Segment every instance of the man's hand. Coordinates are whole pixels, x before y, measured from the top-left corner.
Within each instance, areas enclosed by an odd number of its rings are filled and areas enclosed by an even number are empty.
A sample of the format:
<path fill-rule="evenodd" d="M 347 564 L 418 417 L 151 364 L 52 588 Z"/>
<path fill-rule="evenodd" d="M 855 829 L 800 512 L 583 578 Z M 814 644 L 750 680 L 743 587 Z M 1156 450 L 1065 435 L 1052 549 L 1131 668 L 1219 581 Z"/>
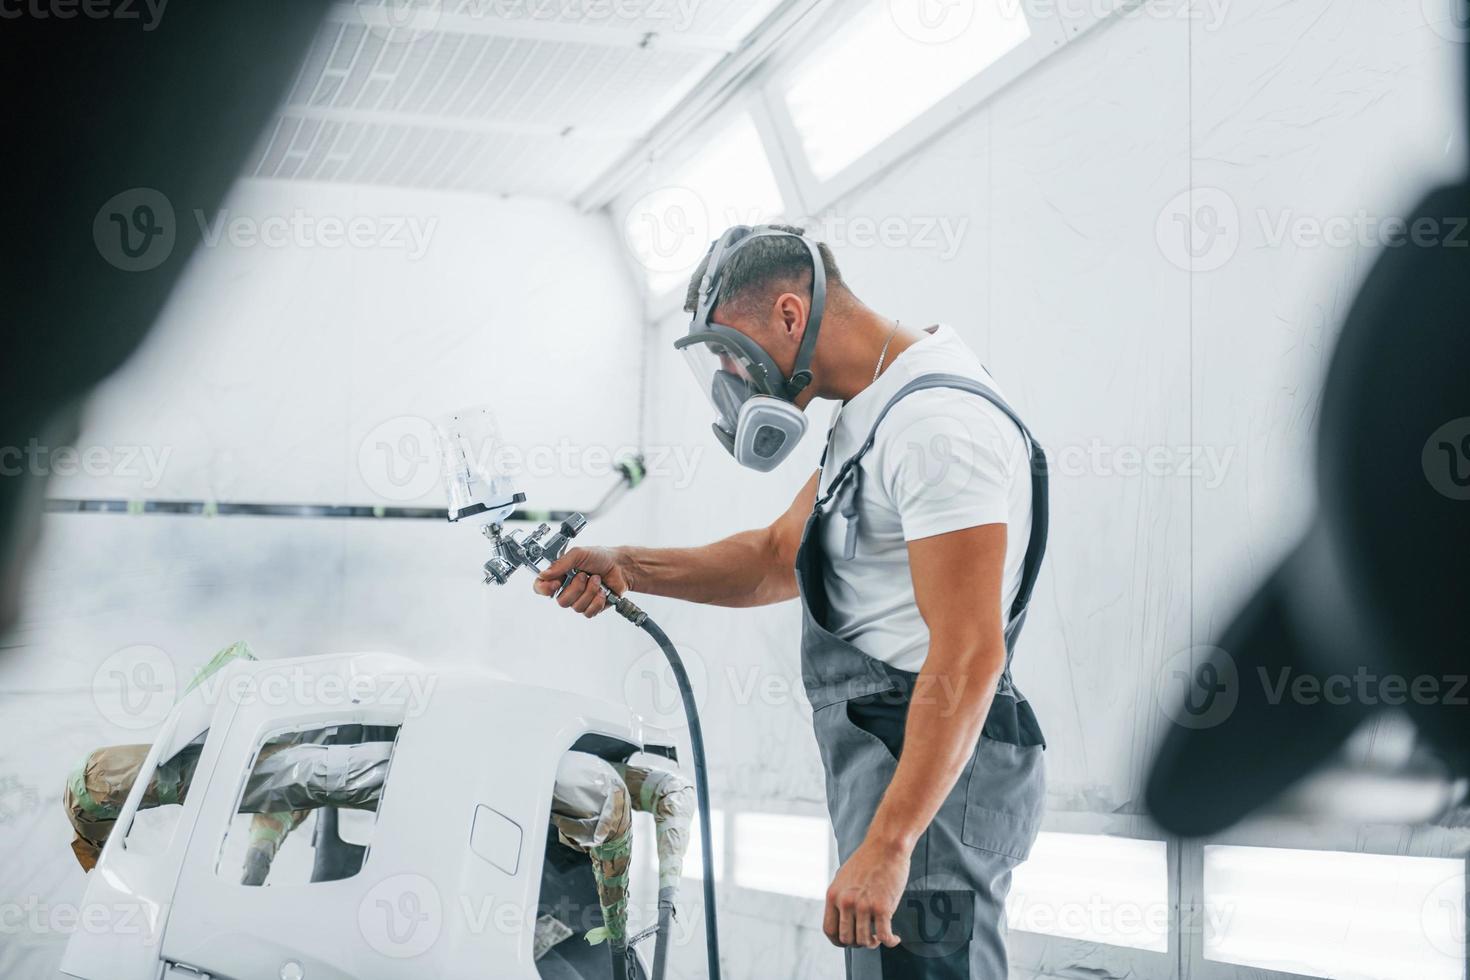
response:
<path fill-rule="evenodd" d="M 900 938 L 892 933 L 892 916 L 897 909 L 908 878 L 911 854 L 904 849 L 876 843 L 870 838 L 863 843 L 840 868 L 827 892 L 823 931 L 833 944 L 840 946 L 875 948 L 880 944 L 890 947 L 898 946 Z"/>
<path fill-rule="evenodd" d="M 559 605 L 592 619 L 609 606 L 600 586 L 604 583 L 620 596 L 631 588 L 631 581 L 625 561 L 619 549 L 601 548 L 573 548 L 543 571 L 533 583 L 534 591 L 543 596 L 555 595 Z M 578 570 L 576 577 L 557 594 L 563 579 L 573 568 Z"/>

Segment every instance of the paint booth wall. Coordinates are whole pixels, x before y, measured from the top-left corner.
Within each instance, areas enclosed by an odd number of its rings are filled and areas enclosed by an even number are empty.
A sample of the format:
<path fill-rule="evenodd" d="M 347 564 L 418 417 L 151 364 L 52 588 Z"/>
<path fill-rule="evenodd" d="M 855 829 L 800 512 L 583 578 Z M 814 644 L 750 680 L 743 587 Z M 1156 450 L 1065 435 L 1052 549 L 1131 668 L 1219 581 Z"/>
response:
<path fill-rule="evenodd" d="M 1039 66 L 926 147 L 808 224 L 831 242 L 854 290 L 878 310 L 913 325 L 947 321 L 977 350 L 1048 449 L 1053 464 L 1051 549 L 1017 660 L 1018 683 L 1035 705 L 1050 742 L 1048 830 L 1150 837 L 1138 800 L 1150 749 L 1169 723 L 1154 699 L 1174 657 L 1217 636 L 1238 602 L 1301 532 L 1313 499 L 1310 455 L 1319 389 L 1338 325 L 1378 249 L 1351 229 L 1411 210 L 1427 187 L 1462 170 L 1467 155 L 1459 127 L 1459 47 L 1427 27 L 1418 2 L 1248 1 L 1225 5 L 1149 4 L 1146 11 L 1114 18 Z M 771 827 L 817 842 L 825 812 L 820 767 L 799 685 L 795 605 L 744 612 L 652 605 L 685 648 L 698 651 L 705 676 L 717 803 L 730 821 L 722 923 L 731 977 L 841 977 L 841 961 L 818 931 L 823 868 L 780 851 Z M 818 417 L 800 455 L 770 477 L 739 470 L 707 433 L 709 408 L 668 345 L 687 323 L 677 314 L 659 324 L 651 369 L 650 442 L 706 450 L 689 486 L 658 485 L 657 542 L 689 544 L 771 521 L 811 473 L 823 429 Z M 1172 936 L 1167 955 L 1011 933 L 1018 974 L 1188 976 L 1192 954 Z M 1423 854 L 1426 844 L 1392 830 L 1370 846 Z M 892 220 L 902 242 L 869 245 L 876 224 Z M 1179 218 L 1195 223 L 1197 255 L 1187 253 Z M 1349 833 L 1333 846 L 1354 851 L 1371 839 Z M 1348 221 L 1348 244 L 1321 244 L 1322 230 L 1341 237 Z"/>
<path fill-rule="evenodd" d="M 437 457 L 422 419 L 478 402 L 493 405 L 533 506 L 590 507 L 609 484 L 609 457 L 636 442 L 639 319 L 631 281 L 607 222 L 556 204 L 325 186 L 245 182 L 228 204 L 224 238 L 203 249 L 146 348 L 90 402 L 80 446 L 102 448 L 112 465 L 53 481 L 52 495 L 247 501 L 443 505 Z M 108 659 L 132 646 L 156 647 L 182 683 L 217 650 L 243 638 L 265 659 L 352 650 L 386 650 L 421 658 L 483 662 L 529 680 L 622 694 L 624 666 L 640 653 L 636 632 L 607 621 L 593 624 L 538 607 L 525 578 L 497 592 L 480 584 L 480 563 L 489 555 L 477 529 L 436 522 L 62 515 L 49 517 L 25 592 L 23 618 L 0 662 L 0 905 L 7 911 L 0 943 L 0 977 L 53 977 L 84 888 L 60 802 L 63 778 L 94 746 L 149 740 L 152 730 L 100 712 L 93 689 L 109 685 Z M 621 538 L 644 536 L 637 496 L 598 527 Z M 467 735 L 467 754 L 508 740 L 487 717 L 484 731 Z M 358 246 L 331 244 L 331 221 L 362 222 Z M 447 779 L 462 760 L 444 760 Z"/>

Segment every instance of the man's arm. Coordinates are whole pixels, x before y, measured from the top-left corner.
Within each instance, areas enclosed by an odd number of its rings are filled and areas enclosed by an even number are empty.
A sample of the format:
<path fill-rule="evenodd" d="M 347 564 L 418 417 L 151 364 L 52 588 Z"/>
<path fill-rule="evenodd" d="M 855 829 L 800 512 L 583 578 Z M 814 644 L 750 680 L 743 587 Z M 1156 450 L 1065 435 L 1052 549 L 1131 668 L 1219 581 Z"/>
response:
<path fill-rule="evenodd" d="M 912 851 L 971 759 L 1005 663 L 1001 594 L 1007 539 L 1006 524 L 990 524 L 912 541 L 907 545 L 917 605 L 930 633 L 930 646 L 908 710 L 902 754 L 894 776 L 861 845 L 840 868 L 827 894 L 824 930 L 833 943 L 846 946 L 896 945 L 900 938 L 892 934 L 891 919 L 906 885 Z"/>
<path fill-rule="evenodd" d="M 818 474 L 813 475 L 784 514 L 766 528 L 742 532 L 705 546 L 690 548 L 573 548 L 539 575 L 533 586 L 540 595 L 553 595 L 567 572 L 574 568 L 581 573 L 556 596 L 559 604 L 591 618 L 607 607 L 599 586 L 604 582 L 616 593 L 637 592 L 730 607 L 748 607 L 779 602 L 796 596 L 795 559 L 806 520 L 815 502 Z"/>

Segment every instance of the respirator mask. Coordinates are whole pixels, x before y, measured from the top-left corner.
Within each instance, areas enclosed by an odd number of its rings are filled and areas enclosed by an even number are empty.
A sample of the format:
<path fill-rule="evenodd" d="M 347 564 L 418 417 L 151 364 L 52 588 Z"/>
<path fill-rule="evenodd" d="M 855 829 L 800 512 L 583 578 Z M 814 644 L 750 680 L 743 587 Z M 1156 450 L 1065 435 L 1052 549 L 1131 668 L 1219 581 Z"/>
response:
<path fill-rule="evenodd" d="M 699 297 L 689 333 L 675 343 L 695 374 L 696 380 L 711 400 L 717 416 L 712 428 L 718 440 L 740 464 L 764 473 L 773 469 L 789 456 L 806 432 L 809 419 L 793 402 L 812 380 L 810 365 L 818 337 L 826 296 L 825 269 L 817 245 L 807 238 L 769 226 L 736 226 L 725 233 L 714 245 L 699 290 Z M 768 353 L 743 333 L 709 320 L 720 298 L 722 273 L 732 257 L 752 242 L 767 237 L 791 237 L 803 242 L 811 254 L 813 273 L 812 297 L 807 323 L 791 376 L 785 377 Z"/>

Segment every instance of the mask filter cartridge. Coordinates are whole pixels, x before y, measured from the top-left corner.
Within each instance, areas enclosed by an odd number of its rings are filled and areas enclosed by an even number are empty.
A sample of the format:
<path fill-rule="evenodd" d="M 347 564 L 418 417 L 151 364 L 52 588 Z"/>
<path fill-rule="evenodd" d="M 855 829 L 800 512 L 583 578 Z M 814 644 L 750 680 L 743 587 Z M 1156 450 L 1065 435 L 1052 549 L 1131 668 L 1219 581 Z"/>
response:
<path fill-rule="evenodd" d="M 732 453 L 740 464 L 761 472 L 768 472 L 784 461 L 796 447 L 806 432 L 808 421 L 806 414 L 790 402 L 768 396 L 756 396 L 747 400 L 741 407 L 733 440 Z"/>

